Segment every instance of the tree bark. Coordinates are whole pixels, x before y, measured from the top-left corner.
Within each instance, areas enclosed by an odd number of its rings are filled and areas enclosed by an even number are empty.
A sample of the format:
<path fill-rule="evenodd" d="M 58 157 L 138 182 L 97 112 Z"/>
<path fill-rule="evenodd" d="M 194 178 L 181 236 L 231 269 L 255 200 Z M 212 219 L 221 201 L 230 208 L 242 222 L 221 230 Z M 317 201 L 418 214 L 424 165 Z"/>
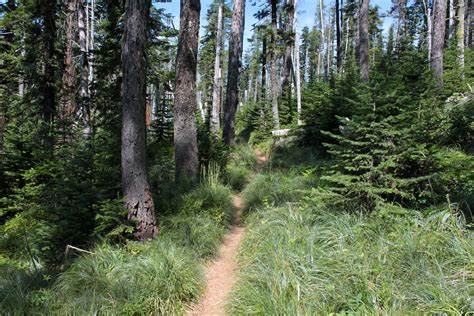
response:
<path fill-rule="evenodd" d="M 175 158 L 175 174 L 176 180 L 191 180 L 197 177 L 199 169 L 196 121 L 195 112 L 197 107 L 196 100 L 196 81 L 197 59 L 199 32 L 200 14 L 201 5 L 199 0 L 181 0 L 180 17 L 180 25 L 178 41 L 178 48 L 176 60 L 176 76 L 174 108 L 174 136 Z"/>
<path fill-rule="evenodd" d="M 128 210 L 128 220 L 136 222 L 135 237 L 139 240 L 144 240 L 155 237 L 158 232 L 157 224 L 154 212 L 154 205 L 147 172 L 146 149 L 146 70 L 147 24 L 150 7 L 150 0 L 127 0 L 125 6 L 125 14 L 123 48 L 122 60 L 123 64 L 122 102 L 123 109 L 121 165 L 122 163 L 122 182 L 125 199 L 125 205 Z"/>
<path fill-rule="evenodd" d="M 281 90 L 282 94 L 289 89 L 291 74 L 293 68 L 292 57 L 292 53 L 295 42 L 294 21 L 295 13 L 295 9 L 294 0 L 289 0 L 286 7 L 287 21 L 286 25 L 285 52 L 283 64 L 282 75 L 282 79 Z"/>
<path fill-rule="evenodd" d="M 324 22 L 324 4 L 323 0 L 319 0 L 319 9 L 321 34 L 321 38 L 319 46 L 318 55 L 317 74 L 318 78 L 320 77 L 321 73 L 321 66 L 323 57 L 324 47 L 325 30 L 324 27 L 325 27 Z"/>
<path fill-rule="evenodd" d="M 432 51 L 431 66 L 434 71 L 437 81 L 437 85 L 439 89 L 443 89 L 443 53 L 445 36 L 446 26 L 445 22 L 446 18 L 447 2 L 442 0 L 435 1 L 434 13 L 432 45 Z"/>
<path fill-rule="evenodd" d="M 262 91 L 261 96 L 261 100 L 265 100 L 266 98 L 266 79 L 267 75 L 266 71 L 267 57 L 267 40 L 265 35 L 262 42 L 262 43 L 261 66 L 262 64 L 261 75 L 261 80 L 262 84 L 261 91 Z"/>
<path fill-rule="evenodd" d="M 369 28 L 369 0 L 362 0 L 360 9 L 359 18 L 359 59 L 360 75 L 362 80 L 366 82 L 369 80 L 369 38 L 368 34 Z"/>
<path fill-rule="evenodd" d="M 449 15 L 448 34 L 448 39 L 451 40 L 454 33 L 455 19 L 455 15 L 456 7 L 455 0 L 449 0 Z"/>
<path fill-rule="evenodd" d="M 465 12 L 465 1 L 463 0 L 458 0 L 458 22 L 457 39 L 458 59 L 459 65 L 461 69 L 461 75 L 463 80 L 464 78 L 464 71 L 465 63 L 464 52 L 465 48 L 464 47 L 464 40 Z"/>
<path fill-rule="evenodd" d="M 298 32 L 297 26 L 298 20 L 297 8 L 298 8 L 297 4 L 297 0 L 294 0 L 294 10 L 296 11 L 295 16 L 294 30 L 295 34 L 295 50 L 294 54 L 295 58 L 295 73 L 296 71 L 295 78 L 295 85 L 297 104 L 297 125 L 300 126 L 302 125 L 301 112 L 301 84 L 300 61 L 300 50 Z"/>
<path fill-rule="evenodd" d="M 474 25 L 472 24 L 473 6 L 473 0 L 468 0 L 467 7 L 466 27 L 467 27 L 466 37 L 466 41 L 465 46 L 471 48 L 472 46 L 472 42 Z"/>
<path fill-rule="evenodd" d="M 339 71 L 341 64 L 341 25 L 340 20 L 341 22 L 340 14 L 341 16 L 340 11 L 339 0 L 336 0 L 335 4 L 336 24 L 336 66 L 338 71 Z"/>
<path fill-rule="evenodd" d="M 67 135 L 71 130 L 72 125 L 76 111 L 76 107 L 75 92 L 76 88 L 75 84 L 76 80 L 73 49 L 76 31 L 75 17 L 76 15 L 76 0 L 69 0 L 67 4 L 66 21 L 66 50 L 64 60 L 64 69 L 62 79 L 62 86 L 60 108 L 60 116 L 63 135 L 63 141 L 66 141 Z"/>
<path fill-rule="evenodd" d="M 235 115 L 238 104 L 238 92 L 240 71 L 242 52 L 242 47 L 245 12 L 245 0 L 234 0 L 234 4 L 232 18 L 231 31 L 229 43 L 229 52 L 228 71 L 226 95 L 226 99 L 224 111 L 224 119 L 223 138 L 225 143 L 229 146 L 236 146 L 235 135 Z"/>
<path fill-rule="evenodd" d="M 55 67 L 54 63 L 55 55 L 55 43 L 57 35 L 56 28 L 56 1 L 46 0 L 42 0 L 39 4 L 44 25 L 42 36 L 44 47 L 44 71 L 40 91 L 42 91 L 42 118 L 45 125 L 43 131 L 44 148 L 51 151 L 53 143 L 53 138 L 51 135 L 51 130 L 53 126 L 56 101 L 55 74 Z"/>
<path fill-rule="evenodd" d="M 89 50 L 89 43 L 88 25 L 89 20 L 86 13 L 88 10 L 86 0 L 78 0 L 78 23 L 79 37 L 80 59 L 80 81 L 79 94 L 81 98 L 81 116 L 84 127 L 84 137 L 89 138 L 91 134 L 91 124 L 90 105 L 89 101 L 90 95 L 89 86 L 90 75 Z"/>
<path fill-rule="evenodd" d="M 432 41 L 432 11 L 430 3 L 427 2 L 427 0 L 423 0 L 423 4 L 426 21 L 427 31 L 427 41 L 428 59 L 429 63 L 431 61 Z"/>
<path fill-rule="evenodd" d="M 222 80 L 221 57 L 221 53 L 223 42 L 223 0 L 219 0 L 218 15 L 216 35 L 215 61 L 214 66 L 214 78 L 213 82 L 212 103 L 211 121 L 210 122 L 211 131 L 216 134 L 220 128 L 220 114 L 221 94 Z"/>
<path fill-rule="evenodd" d="M 279 130 L 280 126 L 279 119 L 278 98 L 279 92 L 277 74 L 277 60 L 278 62 L 277 53 L 277 0 L 270 0 L 271 6 L 271 24 L 272 28 L 271 39 L 271 70 L 270 68 L 272 99 L 272 111 L 274 123 L 274 128 Z"/>

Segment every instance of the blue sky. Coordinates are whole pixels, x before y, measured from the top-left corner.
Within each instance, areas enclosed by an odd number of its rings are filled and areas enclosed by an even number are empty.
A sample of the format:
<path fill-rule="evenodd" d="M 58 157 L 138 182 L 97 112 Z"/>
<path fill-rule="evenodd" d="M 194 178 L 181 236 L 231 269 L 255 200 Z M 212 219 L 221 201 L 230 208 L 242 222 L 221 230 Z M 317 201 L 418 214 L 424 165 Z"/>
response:
<path fill-rule="evenodd" d="M 298 30 L 305 26 L 311 27 L 314 23 L 318 0 L 298 0 Z M 259 5 L 266 0 L 257 0 L 257 5 L 253 6 L 250 4 L 256 0 L 248 0 L 246 4 L 244 44 L 244 48 L 247 47 L 247 40 L 252 34 L 252 26 L 256 21 L 253 15 L 257 12 Z M 159 8 L 163 8 L 174 16 L 174 23 L 177 28 L 179 24 L 179 10 L 180 4 L 179 0 L 172 0 L 172 2 L 164 3 L 155 3 L 155 7 Z M 206 24 L 205 17 L 210 5 L 213 1 L 211 0 L 201 0 L 201 27 Z M 380 11 L 385 12 L 390 8 L 392 0 L 371 0 L 371 6 L 378 5 L 382 10 Z M 386 18 L 384 22 L 384 29 L 387 29 L 391 22 L 391 18 Z M 324 0 L 325 5 L 334 5 L 334 0 Z"/>

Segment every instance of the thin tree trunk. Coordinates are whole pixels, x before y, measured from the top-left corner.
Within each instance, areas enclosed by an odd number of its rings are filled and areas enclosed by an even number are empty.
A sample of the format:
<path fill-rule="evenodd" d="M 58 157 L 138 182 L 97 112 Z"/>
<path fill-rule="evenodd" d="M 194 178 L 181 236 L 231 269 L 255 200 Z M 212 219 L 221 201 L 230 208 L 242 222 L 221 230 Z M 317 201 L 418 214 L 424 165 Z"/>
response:
<path fill-rule="evenodd" d="M 323 0 L 319 0 L 320 25 L 321 31 L 321 37 L 320 46 L 318 52 L 317 76 L 320 78 L 321 72 L 321 66 L 323 62 L 322 63 L 324 48 L 324 40 L 325 36 L 324 27 L 324 4 Z"/>
<path fill-rule="evenodd" d="M 448 35 L 448 39 L 451 40 L 454 33 L 455 19 L 455 15 L 456 7 L 455 0 L 449 0 L 449 16 Z"/>
<path fill-rule="evenodd" d="M 41 13 L 44 25 L 43 37 L 44 49 L 44 73 L 40 90 L 43 94 L 42 107 L 42 118 L 45 124 L 43 131 L 44 146 L 46 150 L 52 150 L 53 138 L 51 135 L 51 130 L 53 126 L 56 101 L 55 74 L 54 57 L 55 59 L 55 43 L 57 34 L 55 22 L 56 12 L 56 1 L 47 0 L 42 0 L 40 4 Z"/>
<path fill-rule="evenodd" d="M 88 49 L 90 62 L 89 63 L 89 79 L 88 77 L 89 82 L 93 82 L 93 71 L 94 47 L 95 27 L 95 0 L 91 0 L 91 10 L 90 31 L 90 39 L 89 43 L 90 45 Z"/>
<path fill-rule="evenodd" d="M 82 98 L 89 98 L 89 73 L 88 48 L 88 36 L 86 23 L 89 23 L 86 15 L 87 10 L 85 0 L 79 0 L 78 20 L 79 36 L 79 44 L 81 56 L 80 57 L 81 72 L 80 79 L 80 86 L 79 93 Z"/>
<path fill-rule="evenodd" d="M 235 133 L 235 115 L 239 101 L 238 99 L 240 72 L 242 53 L 242 46 L 244 26 L 245 10 L 245 0 L 234 0 L 234 4 L 232 17 L 231 32 L 229 42 L 229 58 L 228 65 L 226 99 L 224 110 L 224 119 L 223 138 L 225 143 L 229 146 L 236 146 Z"/>
<path fill-rule="evenodd" d="M 180 17 L 180 23 L 178 43 L 178 48 L 176 60 L 176 75 L 174 113 L 174 135 L 175 157 L 175 175 L 177 180 L 194 179 L 198 176 L 199 169 L 196 122 L 195 113 L 197 107 L 196 102 L 196 82 L 197 60 L 200 16 L 200 11 L 201 7 L 200 0 L 181 0 Z"/>
<path fill-rule="evenodd" d="M 431 7 L 429 3 L 427 3 L 427 0 L 423 0 L 423 4 L 426 18 L 427 28 L 427 41 L 428 59 L 429 63 L 431 61 L 432 41 L 432 11 Z"/>
<path fill-rule="evenodd" d="M 369 9 L 369 0 L 362 0 L 360 9 L 359 22 L 359 42 L 360 40 L 359 49 L 359 63 L 361 79 L 367 82 L 369 79 L 369 38 L 368 34 L 369 28 L 369 15 L 368 17 Z"/>
<path fill-rule="evenodd" d="M 446 26 L 445 20 L 446 16 L 447 5 L 446 1 L 440 0 L 435 1 L 434 14 L 433 28 L 432 47 L 432 54 L 431 65 L 434 71 L 435 75 L 437 79 L 437 85 L 439 89 L 443 89 L 443 53 L 445 36 Z"/>
<path fill-rule="evenodd" d="M 472 46 L 473 31 L 474 27 L 474 26 L 472 22 L 473 8 L 473 0 L 468 0 L 467 7 L 467 13 L 466 24 L 467 28 L 466 37 L 466 41 L 465 46 L 469 48 L 473 47 Z"/>
<path fill-rule="evenodd" d="M 272 28 L 271 39 L 271 64 L 270 75 L 272 99 L 272 111 L 274 123 L 274 128 L 279 130 L 280 126 L 279 119 L 278 98 L 279 92 L 277 74 L 277 64 L 278 60 L 277 47 L 277 0 L 270 0 L 271 8 L 271 24 Z"/>
<path fill-rule="evenodd" d="M 201 76 L 198 69 L 196 77 L 196 88 L 197 86 L 196 93 L 196 99 L 197 105 L 201 115 L 203 121 L 206 121 L 205 108 L 202 101 L 202 91 L 199 89 L 201 80 Z"/>
<path fill-rule="evenodd" d="M 221 94 L 222 79 L 221 58 L 221 53 L 223 41 L 223 7 L 224 5 L 223 0 L 220 0 L 218 8 L 218 17 L 217 24 L 215 56 L 214 71 L 214 76 L 212 96 L 212 109 L 210 125 L 212 133 L 217 133 L 220 128 L 220 116 Z"/>
<path fill-rule="evenodd" d="M 92 133 L 91 120 L 90 105 L 89 101 L 90 95 L 89 87 L 90 71 L 89 56 L 88 58 L 89 48 L 88 31 L 89 19 L 87 18 L 88 12 L 86 0 L 78 0 L 78 24 L 79 36 L 80 58 L 80 81 L 79 94 L 81 98 L 81 103 L 82 119 L 84 126 L 84 137 L 89 138 Z"/>
<path fill-rule="evenodd" d="M 335 9 L 336 19 L 336 66 L 338 71 L 339 71 L 341 64 L 341 34 L 340 13 L 339 0 L 334 1 L 336 5 Z"/>
<path fill-rule="evenodd" d="M 328 80 L 330 73 L 331 64 L 332 56 L 332 41 L 333 43 L 332 32 L 331 21 L 329 21 L 328 26 L 327 34 L 327 38 L 326 43 L 327 41 L 326 52 L 326 62 L 325 79 Z"/>
<path fill-rule="evenodd" d="M 297 122 L 298 126 L 302 126 L 301 111 L 301 85 L 300 62 L 300 53 L 299 38 L 297 26 L 298 18 L 297 10 L 298 6 L 297 0 L 294 0 L 295 20 L 294 26 L 295 38 L 295 49 L 294 53 L 295 59 L 295 73 L 296 71 L 295 78 L 295 85 L 297 104 Z"/>
<path fill-rule="evenodd" d="M 289 0 L 287 4 L 287 8 L 286 12 L 287 16 L 286 32 L 285 45 L 285 53 L 283 62 L 282 79 L 281 92 L 282 94 L 289 89 L 291 75 L 293 66 L 292 59 L 292 53 L 295 42 L 294 24 L 295 10 L 294 0 Z"/>
<path fill-rule="evenodd" d="M 307 83 L 309 82 L 310 74 L 310 66 L 309 49 L 309 43 L 308 45 L 307 43 L 305 52 L 304 69 L 304 79 L 305 83 Z"/>
<path fill-rule="evenodd" d="M 458 0 L 458 22 L 457 41 L 458 57 L 459 65 L 461 69 L 461 74 L 463 80 L 464 78 L 464 69 L 465 65 L 464 50 L 464 40 L 465 12 L 465 1 L 463 0 Z"/>
<path fill-rule="evenodd" d="M 150 7 L 150 0 L 127 0 L 125 6 L 124 36 L 123 43 L 123 70 L 122 97 L 123 114 L 122 131 L 122 150 L 121 155 L 123 192 L 125 197 L 125 205 L 128 210 L 128 219 L 136 223 L 135 237 L 139 240 L 144 240 L 155 237 L 158 232 L 157 223 L 154 212 L 154 205 L 147 171 L 146 148 L 146 64 L 145 59 L 147 44 L 147 23 Z"/>
<path fill-rule="evenodd" d="M 261 77 L 262 83 L 262 90 L 261 99 L 264 100 L 266 99 L 266 86 L 267 86 L 266 82 L 267 72 L 266 74 L 267 54 L 267 40 L 265 36 L 264 37 L 262 43 L 262 51 L 261 58 L 262 68 L 261 73 L 262 79 Z"/>
<path fill-rule="evenodd" d="M 64 70 L 62 78 L 62 82 L 60 108 L 60 116 L 64 141 L 66 141 L 67 136 L 66 134 L 70 132 L 76 111 L 76 107 L 75 92 L 76 88 L 75 83 L 76 79 L 75 70 L 73 48 L 76 32 L 76 25 L 75 21 L 77 1 L 75 0 L 69 0 L 67 4 L 66 21 L 66 48 L 64 60 Z"/>

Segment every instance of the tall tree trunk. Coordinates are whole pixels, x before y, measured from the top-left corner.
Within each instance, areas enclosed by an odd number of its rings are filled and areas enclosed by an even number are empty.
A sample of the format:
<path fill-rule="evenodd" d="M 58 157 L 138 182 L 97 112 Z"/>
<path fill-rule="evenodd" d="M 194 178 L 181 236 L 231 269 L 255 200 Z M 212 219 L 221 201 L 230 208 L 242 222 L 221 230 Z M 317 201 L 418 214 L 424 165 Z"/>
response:
<path fill-rule="evenodd" d="M 286 30 L 285 47 L 285 53 L 283 62 L 282 77 L 281 92 L 283 93 L 288 92 L 289 88 L 293 63 L 292 62 L 292 55 L 293 47 L 295 42 L 294 23 L 295 11 L 294 0 L 289 0 L 286 7 L 287 21 L 285 26 Z"/>
<path fill-rule="evenodd" d="M 123 70 L 122 97 L 123 114 L 122 131 L 122 150 L 121 155 L 123 192 L 125 197 L 125 205 L 128 210 L 128 220 L 136 222 L 135 236 L 139 241 L 154 237 L 158 232 L 157 224 L 154 212 L 154 205 L 147 172 L 146 149 L 146 71 L 147 23 L 150 7 L 150 0 L 127 0 L 125 6 L 125 14 L 123 48 Z"/>
<path fill-rule="evenodd" d="M 277 0 L 270 0 L 271 6 L 271 24 L 272 28 L 271 39 L 271 67 L 270 72 L 271 80 L 272 105 L 272 110 L 275 130 L 280 128 L 279 118 L 278 103 L 278 98 L 279 92 L 277 74 L 277 64 L 278 60 L 277 49 Z"/>
<path fill-rule="evenodd" d="M 174 136 L 175 158 L 175 175 L 177 180 L 193 179 L 197 177 L 199 170 L 196 123 L 195 112 L 197 107 L 196 102 L 196 82 L 197 60 L 200 14 L 201 5 L 199 0 L 181 0 L 180 17 L 180 23 L 178 43 L 178 48 L 176 60 L 176 76 L 174 108 Z"/>
<path fill-rule="evenodd" d="M 395 46 L 397 51 L 398 50 L 401 42 L 401 39 L 404 35 L 406 15 L 406 10 L 407 0 L 397 0 L 398 21 L 397 22 L 396 41 Z"/>
<path fill-rule="evenodd" d="M 60 107 L 60 116 L 64 141 L 69 137 L 66 135 L 70 133 L 76 110 L 76 105 L 75 94 L 76 86 L 75 84 L 76 80 L 73 49 L 75 39 L 76 29 L 75 17 L 76 15 L 76 0 L 69 0 L 67 5 L 66 20 L 66 50 L 64 60 L 64 69 L 62 79 L 62 83 Z"/>
<path fill-rule="evenodd" d="M 455 0 L 449 0 L 449 15 L 448 34 L 448 39 L 451 40 L 454 33 L 455 23 L 455 17 L 456 5 Z"/>
<path fill-rule="evenodd" d="M 369 79 L 369 37 L 368 33 L 369 29 L 369 0 L 362 0 L 360 9 L 359 20 L 359 59 L 360 75 L 362 80 L 367 82 Z"/>
<path fill-rule="evenodd" d="M 89 138 L 92 132 L 91 122 L 90 105 L 89 101 L 90 93 L 89 89 L 90 77 L 89 48 L 88 20 L 86 12 L 88 12 L 86 0 L 78 0 L 78 23 L 79 37 L 80 59 L 80 81 L 79 94 L 81 98 L 81 115 L 84 126 L 84 137 Z"/>
<path fill-rule="evenodd" d="M 340 15 L 340 11 L 339 0 L 336 0 L 335 4 L 336 24 L 336 66 L 338 71 L 339 71 L 341 64 L 341 25 L 340 20 L 341 22 Z"/>
<path fill-rule="evenodd" d="M 40 91 L 42 91 L 42 118 L 45 125 L 43 131 L 44 148 L 51 151 L 53 143 L 53 139 L 51 131 L 53 126 L 56 101 L 55 74 L 55 67 L 54 63 L 55 57 L 55 43 L 57 35 L 55 22 L 56 14 L 56 1 L 46 0 L 42 0 L 39 4 L 44 25 L 42 37 L 44 48 L 44 71 Z"/>
<path fill-rule="evenodd" d="M 219 0 L 218 15 L 216 35 L 215 61 L 214 66 L 214 76 L 212 98 L 212 109 L 210 125 L 212 133 L 217 133 L 220 128 L 220 116 L 221 94 L 222 80 L 221 57 L 221 53 L 223 42 L 223 7 L 224 5 L 223 0 Z"/>
<path fill-rule="evenodd" d="M 440 0 L 435 1 L 434 14 L 433 28 L 432 47 L 432 54 L 431 65 L 437 79 L 437 85 L 440 90 L 443 86 L 443 53 L 445 36 L 446 26 L 445 19 L 446 21 L 446 15 L 447 5 L 446 1 Z"/>
<path fill-rule="evenodd" d="M 321 66 L 323 63 L 322 61 L 323 57 L 324 47 L 325 31 L 324 26 L 325 28 L 324 19 L 324 4 L 323 0 L 319 0 L 319 9 L 321 34 L 321 38 L 319 46 L 320 46 L 318 52 L 317 74 L 317 75 L 319 79 L 321 72 Z"/>
<path fill-rule="evenodd" d="M 298 17 L 297 10 L 298 6 L 297 0 L 294 0 L 295 20 L 294 26 L 295 38 L 295 49 L 294 53 L 295 59 L 295 84 L 297 107 L 297 122 L 298 126 L 302 125 L 301 112 L 301 84 L 300 61 L 300 51 L 298 31 L 297 26 L 298 21 Z"/>
<path fill-rule="evenodd" d="M 266 79 L 267 75 L 266 71 L 267 59 L 267 39 L 265 35 L 262 41 L 262 46 L 261 63 L 262 67 L 261 72 L 261 80 L 262 84 L 261 91 L 261 100 L 265 100 L 266 98 L 266 86 L 267 88 Z"/>
<path fill-rule="evenodd" d="M 78 17 L 79 39 L 79 46 L 81 55 L 80 58 L 81 73 L 80 76 L 80 84 L 79 95 L 83 98 L 89 98 L 89 70 L 90 72 L 88 57 L 88 35 L 86 27 L 86 24 L 88 20 L 86 17 L 87 8 L 86 7 L 86 0 L 79 0 Z"/>
<path fill-rule="evenodd" d="M 89 66 L 89 82 L 93 82 L 93 67 L 94 51 L 94 47 L 95 27 L 95 0 L 91 0 L 91 8 L 90 29 L 90 37 L 88 51 L 90 56 L 89 57 L 90 61 Z"/>
<path fill-rule="evenodd" d="M 464 31 L 465 21 L 465 1 L 463 0 L 458 0 L 458 22 L 457 41 L 458 57 L 459 65 L 461 69 L 461 75 L 463 80 L 464 78 L 464 69 L 465 65 L 464 50 L 465 50 L 464 45 L 464 35 L 465 29 Z"/>
<path fill-rule="evenodd" d="M 232 18 L 231 31 L 229 43 L 229 52 L 228 71 L 226 97 L 224 112 L 224 119 L 223 138 L 225 143 L 229 146 L 236 146 L 235 135 L 235 115 L 238 103 L 238 94 L 239 80 L 242 52 L 242 46 L 244 26 L 245 10 L 245 0 L 234 0 L 234 4 Z"/>
<path fill-rule="evenodd" d="M 430 3 L 427 2 L 427 0 L 423 0 L 423 3 L 426 21 L 427 29 L 427 41 L 428 59 L 429 63 L 431 61 L 432 41 L 432 9 Z"/>
<path fill-rule="evenodd" d="M 465 46 L 470 48 L 472 47 L 472 43 L 473 33 L 474 26 L 472 22 L 473 8 L 473 0 L 468 0 L 467 7 L 466 30 L 467 28 L 466 37 L 466 41 Z"/>

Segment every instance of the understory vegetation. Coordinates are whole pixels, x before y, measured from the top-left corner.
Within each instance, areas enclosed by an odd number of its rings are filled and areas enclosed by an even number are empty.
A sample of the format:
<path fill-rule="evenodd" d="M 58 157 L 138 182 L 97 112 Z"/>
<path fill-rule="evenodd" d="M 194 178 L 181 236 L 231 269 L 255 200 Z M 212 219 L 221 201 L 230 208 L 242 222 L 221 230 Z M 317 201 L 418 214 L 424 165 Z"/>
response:
<path fill-rule="evenodd" d="M 341 209 L 340 198 L 321 183 L 317 170 L 327 163 L 323 159 L 319 167 L 305 168 L 303 164 L 294 164 L 298 159 L 285 162 L 278 153 L 292 151 L 287 147 L 276 148 L 273 161 L 269 162 L 266 172 L 256 177 L 242 193 L 248 212 L 246 220 L 247 234 L 239 255 L 240 269 L 239 280 L 234 290 L 228 308 L 230 314 L 354 314 L 401 314 L 424 313 L 461 314 L 472 310 L 472 280 L 474 244 L 472 231 L 459 205 L 447 204 L 418 210 L 405 208 L 391 203 L 380 204 L 375 212 L 367 213 L 356 203 Z M 307 156 L 300 147 L 300 162 Z M 272 163 L 280 166 L 279 170 L 273 170 Z"/>
<path fill-rule="evenodd" d="M 67 269 L 58 274 L 48 269 L 32 256 L 31 261 L 4 259 L 0 262 L 0 312 L 8 314 L 54 313 L 59 314 L 132 314 L 137 313 L 180 314 L 203 292 L 203 264 L 215 255 L 222 238 L 233 215 L 233 208 L 231 198 L 231 189 L 222 182 L 223 177 L 217 166 L 205 171 L 202 182 L 193 190 L 182 193 L 180 198 L 171 205 L 176 208 L 164 210 L 160 220 L 160 236 L 154 240 L 145 244 L 127 240 L 113 246 L 106 240 L 84 253 L 71 249 L 66 258 Z M 107 238 L 117 238 L 117 234 L 111 233 Z"/>

